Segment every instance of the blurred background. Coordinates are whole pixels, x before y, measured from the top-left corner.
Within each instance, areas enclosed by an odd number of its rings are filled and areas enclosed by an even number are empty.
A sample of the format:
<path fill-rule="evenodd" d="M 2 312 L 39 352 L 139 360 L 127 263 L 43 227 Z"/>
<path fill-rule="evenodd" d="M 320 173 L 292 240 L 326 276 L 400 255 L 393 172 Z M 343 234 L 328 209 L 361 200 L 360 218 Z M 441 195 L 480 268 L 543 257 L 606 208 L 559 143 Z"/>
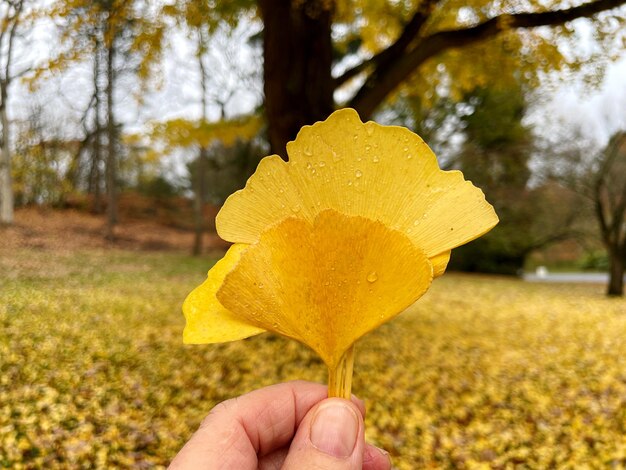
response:
<path fill-rule="evenodd" d="M 0 17 L 0 468 L 162 468 L 216 402 L 262 385 L 294 378 L 325 381 L 323 365 L 305 348 L 269 334 L 227 346 L 183 347 L 180 303 L 227 246 L 215 234 L 214 217 L 227 195 L 242 187 L 262 157 L 274 153 L 288 159 L 285 146 L 302 126 L 324 119 L 336 108 L 353 107 L 364 120 L 406 126 L 420 135 L 437 154 L 441 168 L 458 169 L 483 190 L 502 220 L 487 236 L 454 251 L 448 273 L 411 311 L 367 338 L 356 364 L 355 390 L 371 407 L 367 425 L 370 439 L 389 450 L 398 468 L 621 468 L 626 466 L 626 401 L 624 270 L 626 263 L 626 8 L 624 0 L 560 1 L 500 0 L 183 0 L 1 0 Z"/>

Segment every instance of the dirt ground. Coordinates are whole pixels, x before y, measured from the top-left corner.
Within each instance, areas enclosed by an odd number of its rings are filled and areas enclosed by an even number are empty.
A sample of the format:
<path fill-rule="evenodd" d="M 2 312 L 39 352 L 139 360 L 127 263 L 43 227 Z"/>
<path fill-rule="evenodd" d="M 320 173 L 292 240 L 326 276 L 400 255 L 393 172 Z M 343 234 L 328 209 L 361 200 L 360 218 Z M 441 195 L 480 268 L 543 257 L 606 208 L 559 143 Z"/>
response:
<path fill-rule="evenodd" d="M 74 209 L 62 210 L 28 207 L 18 209 L 15 214 L 15 223 L 11 226 L 0 227 L 0 250 L 5 251 L 23 248 L 36 248 L 46 251 L 68 251 L 97 248 L 101 249 L 114 248 L 128 250 L 160 251 L 162 250 L 183 252 L 191 250 L 194 234 L 190 231 L 164 225 L 154 221 L 135 219 L 122 219 L 115 230 L 115 239 L 111 241 L 104 239 L 105 221 L 104 216 L 81 212 Z M 204 246 L 206 251 L 224 249 L 227 245 L 214 233 L 205 234 Z"/>

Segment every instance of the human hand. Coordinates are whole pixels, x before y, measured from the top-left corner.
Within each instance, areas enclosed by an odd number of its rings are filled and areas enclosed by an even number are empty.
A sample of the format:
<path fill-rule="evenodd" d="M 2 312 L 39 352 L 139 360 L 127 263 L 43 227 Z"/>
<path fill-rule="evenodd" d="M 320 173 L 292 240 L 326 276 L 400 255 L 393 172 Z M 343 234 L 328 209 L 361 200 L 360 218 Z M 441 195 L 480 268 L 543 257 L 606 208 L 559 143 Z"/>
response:
<path fill-rule="evenodd" d="M 169 468 L 175 470 L 231 469 L 235 470 L 272 469 L 295 470 L 324 469 L 343 470 L 390 470 L 391 464 L 387 453 L 364 442 L 364 404 L 353 396 L 352 401 L 336 398 L 326 399 L 327 387 L 320 384 L 297 381 L 267 387 L 224 402 L 216 406 L 203 421 L 200 427 L 174 459 Z"/>

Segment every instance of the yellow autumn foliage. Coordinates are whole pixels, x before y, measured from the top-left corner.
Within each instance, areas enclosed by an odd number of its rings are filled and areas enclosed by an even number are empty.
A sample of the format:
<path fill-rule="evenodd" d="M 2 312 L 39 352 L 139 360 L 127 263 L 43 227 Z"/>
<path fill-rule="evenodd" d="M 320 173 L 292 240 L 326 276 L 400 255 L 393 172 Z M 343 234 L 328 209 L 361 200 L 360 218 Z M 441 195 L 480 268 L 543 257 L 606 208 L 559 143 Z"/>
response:
<path fill-rule="evenodd" d="M 297 379 L 326 382 L 326 368 L 316 354 L 296 342 L 268 334 L 233 343 L 214 345 L 183 345 L 180 336 L 185 321 L 180 312 L 182 295 L 204 279 L 207 261 L 171 254 L 83 251 L 70 254 L 43 252 L 34 248 L 0 252 L 0 430 L 0 467 L 16 469 L 119 468 L 164 468 L 208 412 L 219 401 L 275 382 Z M 603 298 L 603 285 L 531 285 L 515 279 L 449 274 L 437 280 L 417 305 L 358 342 L 353 391 L 365 400 L 368 411 L 366 426 L 368 440 L 388 450 L 397 469 L 562 468 L 623 468 L 626 464 L 626 301 Z"/>
<path fill-rule="evenodd" d="M 238 140 L 250 140 L 258 134 L 263 124 L 261 117 L 257 115 L 249 115 L 234 119 L 211 122 L 190 120 L 179 118 L 161 122 L 155 122 L 151 124 L 151 128 L 147 136 L 156 141 L 163 142 L 166 150 L 170 151 L 177 148 L 202 147 L 207 147 L 217 142 L 221 142 L 225 146 L 231 146 Z"/>

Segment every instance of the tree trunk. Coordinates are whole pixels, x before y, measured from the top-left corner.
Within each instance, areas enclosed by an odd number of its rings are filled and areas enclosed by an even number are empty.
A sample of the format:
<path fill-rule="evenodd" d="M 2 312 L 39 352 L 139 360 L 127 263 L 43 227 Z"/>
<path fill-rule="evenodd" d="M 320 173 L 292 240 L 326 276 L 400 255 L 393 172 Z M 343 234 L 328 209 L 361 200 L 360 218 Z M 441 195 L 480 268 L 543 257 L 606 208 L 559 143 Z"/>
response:
<path fill-rule="evenodd" d="M 14 200 L 11 169 L 10 134 L 9 123 L 6 104 L 7 102 L 7 82 L 0 83 L 0 124 L 2 127 L 2 131 L 0 157 L 0 224 L 12 224 L 14 219 Z"/>
<path fill-rule="evenodd" d="M 102 182 L 102 178 L 100 165 L 102 161 L 102 130 L 99 123 L 95 132 L 93 144 L 92 165 L 92 176 L 91 174 L 93 200 L 92 205 L 92 211 L 97 214 L 103 214 Z"/>
<path fill-rule="evenodd" d="M 206 190 L 206 177 L 208 158 L 207 149 L 201 147 L 196 167 L 196 172 L 194 196 L 194 240 L 192 253 L 195 257 L 201 254 L 203 249 L 204 221 L 204 198 Z"/>
<path fill-rule="evenodd" d="M 625 254 L 620 250 L 613 249 L 608 251 L 610 259 L 609 284 L 608 283 L 607 294 L 609 296 L 623 296 L 624 292 L 624 286 Z"/>
<path fill-rule="evenodd" d="M 193 180 L 194 188 L 193 213 L 194 221 L 194 240 L 192 249 L 192 253 L 195 257 L 201 255 L 203 248 L 204 222 L 204 198 L 206 190 L 206 177 L 208 158 L 208 151 L 206 147 L 201 147 L 199 153 L 197 163 L 195 167 L 196 174 Z M 198 28 L 198 40 L 196 57 L 200 73 L 201 103 L 201 114 L 202 124 L 207 123 L 207 72 L 203 60 L 203 54 L 207 49 L 208 38 L 204 37 L 202 28 Z"/>
<path fill-rule="evenodd" d="M 94 61 L 94 71 L 93 75 L 94 83 L 94 121 L 95 127 L 93 141 L 92 164 L 91 168 L 92 178 L 91 182 L 93 191 L 93 197 L 92 210 L 99 215 L 103 212 L 101 170 L 100 166 L 102 161 L 102 143 L 103 137 L 102 114 L 101 85 L 100 86 L 101 67 L 102 42 L 96 37 Z"/>
<path fill-rule="evenodd" d="M 14 198 L 11 165 L 10 127 L 9 123 L 7 105 L 8 95 L 8 89 L 11 83 L 11 68 L 13 59 L 14 41 L 24 5 L 24 1 L 20 0 L 15 2 L 7 3 L 3 19 L 2 31 L 0 38 L 0 45 L 7 57 L 3 57 L 3 76 L 0 80 L 0 123 L 2 127 L 0 157 L 0 224 L 12 224 L 14 220 Z M 10 14 L 12 6 L 14 14 Z M 6 43 L 2 40 L 7 37 Z"/>
<path fill-rule="evenodd" d="M 118 220 L 117 193 L 117 140 L 113 98 L 115 77 L 114 64 L 114 44 L 108 45 L 107 56 L 107 84 L 106 89 L 107 111 L 107 141 L 106 178 L 107 212 L 106 239 L 112 239 L 114 236 L 114 229 Z"/>
<path fill-rule="evenodd" d="M 333 81 L 331 73 L 332 56 L 331 27 L 332 11 L 328 9 L 329 2 L 314 0 L 303 2 L 295 2 L 291 0 L 260 0 L 259 4 L 264 23 L 264 85 L 266 113 L 268 124 L 269 141 L 273 152 L 286 158 L 286 143 L 294 138 L 301 127 L 326 118 L 334 110 L 333 91 Z"/>

